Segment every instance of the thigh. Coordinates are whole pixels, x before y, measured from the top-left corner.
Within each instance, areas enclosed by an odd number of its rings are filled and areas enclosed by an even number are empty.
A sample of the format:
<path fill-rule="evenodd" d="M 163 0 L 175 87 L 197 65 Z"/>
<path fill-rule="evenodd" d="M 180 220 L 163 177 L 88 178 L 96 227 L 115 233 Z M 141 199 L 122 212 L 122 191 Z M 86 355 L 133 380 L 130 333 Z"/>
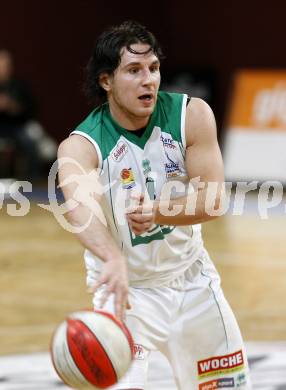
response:
<path fill-rule="evenodd" d="M 134 359 L 129 369 L 122 379 L 115 385 L 109 388 L 109 390 L 131 390 L 136 389 L 144 390 L 146 389 L 149 358 L 149 351 L 141 346 L 135 345 L 135 350 Z"/>
<path fill-rule="evenodd" d="M 126 311 L 126 324 L 132 334 L 135 343 L 143 346 L 149 350 L 153 350 L 160 349 L 161 345 L 166 343 L 169 337 L 170 326 L 169 325 L 172 314 L 171 308 L 173 308 L 173 298 L 171 289 L 167 287 L 148 289 L 150 288 L 137 288 L 129 287 L 129 293 L 128 297 L 131 307 L 132 308 Z M 110 295 L 103 309 L 108 311 L 114 314 L 114 296 Z M 104 291 L 104 286 L 95 293 L 93 300 L 94 307 L 98 309 L 101 296 Z"/>
<path fill-rule="evenodd" d="M 169 336 L 169 328 L 168 323 L 170 316 L 170 301 L 173 297 L 169 293 L 170 288 L 145 289 L 129 287 L 129 301 L 131 305 L 131 309 L 126 312 L 126 324 L 130 331 L 134 340 L 134 360 L 126 375 L 113 387 L 109 390 L 130 389 L 145 389 L 146 387 L 148 370 L 149 354 L 151 350 L 160 349 L 163 344 L 166 344 Z M 114 309 L 113 296 L 110 296 L 103 309 L 108 311 L 114 314 Z M 95 294 L 93 302 L 96 309 L 104 289 L 99 289 Z"/>
<path fill-rule="evenodd" d="M 227 387 L 233 387 L 246 390 L 251 389 L 247 360 L 240 331 L 232 311 L 226 300 L 220 287 L 220 279 L 214 267 L 207 257 L 196 262 L 190 270 L 190 277 L 187 283 L 187 288 L 182 297 L 181 309 L 174 324 L 168 347 L 167 355 L 173 369 L 179 390 L 206 390 Z"/>

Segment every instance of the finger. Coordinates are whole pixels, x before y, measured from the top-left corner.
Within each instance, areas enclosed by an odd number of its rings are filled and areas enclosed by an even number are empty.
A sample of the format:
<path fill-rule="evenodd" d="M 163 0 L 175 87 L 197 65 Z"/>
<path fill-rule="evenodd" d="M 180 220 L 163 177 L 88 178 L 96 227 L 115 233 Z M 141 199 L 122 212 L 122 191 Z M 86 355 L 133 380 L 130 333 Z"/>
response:
<path fill-rule="evenodd" d="M 140 205 L 134 209 L 132 213 L 128 213 L 130 214 L 134 213 L 144 215 L 152 215 L 153 213 L 153 203 L 149 202 L 148 203 L 144 203 L 141 205 Z"/>
<path fill-rule="evenodd" d="M 131 195 L 129 199 L 129 204 L 126 208 L 126 212 L 128 213 L 133 212 L 139 207 L 142 202 L 140 200 L 141 198 L 139 194 L 139 196 L 133 195 Z"/>
<path fill-rule="evenodd" d="M 144 202 L 144 198 L 145 200 L 144 195 L 145 194 L 141 194 L 139 200 L 140 205 L 142 205 Z"/>
<path fill-rule="evenodd" d="M 115 299 L 114 304 L 116 317 L 122 321 L 124 321 L 123 320 L 125 316 L 125 311 L 126 305 L 123 301 L 123 298 L 121 293 L 119 292 L 115 294 Z"/>
<path fill-rule="evenodd" d="M 130 225 L 130 228 L 140 232 L 146 230 L 146 228 L 149 228 L 150 224 L 145 224 L 134 222 L 133 221 Z"/>
<path fill-rule="evenodd" d="M 103 308 L 112 292 L 113 289 L 112 288 L 108 286 L 103 293 L 100 299 L 99 307 L 102 308 Z"/>
<path fill-rule="evenodd" d="M 132 205 L 128 207 L 127 207 L 125 211 L 126 216 L 127 215 L 134 214 L 142 214 L 145 209 L 143 206 L 144 205 Z"/>
<path fill-rule="evenodd" d="M 94 283 L 92 287 L 91 285 L 88 289 L 88 291 L 93 293 L 97 291 L 96 290 L 105 284 L 107 280 L 106 277 L 100 276 L 99 279 L 97 279 Z"/>
<path fill-rule="evenodd" d="M 142 192 L 141 194 L 135 195 L 131 195 L 130 198 L 136 200 L 138 200 L 140 204 L 144 202 L 144 195 Z"/>
<path fill-rule="evenodd" d="M 143 232 L 138 230 L 131 227 L 131 231 L 137 236 L 138 236 L 142 234 L 143 234 Z"/>
<path fill-rule="evenodd" d="M 128 287 L 120 286 L 118 286 L 118 288 L 115 294 L 114 298 L 114 302 L 115 312 L 121 320 L 124 320 L 125 318 L 126 309 L 129 308 L 127 309 L 131 308 L 131 306 L 128 300 Z"/>
<path fill-rule="evenodd" d="M 128 221 L 132 222 L 141 223 L 150 223 L 152 219 L 152 216 L 150 215 L 131 214 L 130 214 L 128 216 Z"/>
<path fill-rule="evenodd" d="M 134 213 L 136 214 L 132 214 L 128 216 L 132 219 L 135 219 L 136 221 L 144 223 L 145 222 L 152 221 L 150 220 L 154 217 L 153 216 L 152 214 L 140 214 Z"/>
<path fill-rule="evenodd" d="M 125 214 L 128 215 L 134 213 L 136 213 L 139 206 L 137 205 L 131 205 L 127 207 L 125 211 Z"/>
<path fill-rule="evenodd" d="M 129 226 L 135 227 L 136 229 L 141 230 L 149 229 L 152 225 L 152 220 L 148 220 L 144 222 L 142 221 L 130 220 L 129 222 Z"/>
<path fill-rule="evenodd" d="M 127 298 L 126 307 L 127 311 L 128 310 L 132 309 L 132 307 L 128 299 Z"/>
<path fill-rule="evenodd" d="M 148 201 L 144 203 L 140 206 L 141 208 L 141 213 L 145 215 L 149 214 L 151 215 L 153 214 L 153 210 L 154 202 Z"/>
<path fill-rule="evenodd" d="M 136 212 L 142 212 L 142 208 L 144 203 L 144 195 L 139 195 L 141 196 L 130 196 L 131 204 L 126 208 L 125 213 L 128 214 Z"/>

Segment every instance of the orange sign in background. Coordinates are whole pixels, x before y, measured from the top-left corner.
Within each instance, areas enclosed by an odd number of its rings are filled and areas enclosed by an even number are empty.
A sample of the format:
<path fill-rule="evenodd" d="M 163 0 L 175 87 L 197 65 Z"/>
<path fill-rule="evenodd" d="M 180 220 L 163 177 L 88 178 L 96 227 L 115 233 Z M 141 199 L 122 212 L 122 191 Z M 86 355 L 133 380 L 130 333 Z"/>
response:
<path fill-rule="evenodd" d="M 233 93 L 229 115 L 228 129 L 239 128 L 239 130 L 263 131 L 267 130 L 286 131 L 286 70 L 277 71 L 271 70 L 240 70 L 235 76 Z"/>

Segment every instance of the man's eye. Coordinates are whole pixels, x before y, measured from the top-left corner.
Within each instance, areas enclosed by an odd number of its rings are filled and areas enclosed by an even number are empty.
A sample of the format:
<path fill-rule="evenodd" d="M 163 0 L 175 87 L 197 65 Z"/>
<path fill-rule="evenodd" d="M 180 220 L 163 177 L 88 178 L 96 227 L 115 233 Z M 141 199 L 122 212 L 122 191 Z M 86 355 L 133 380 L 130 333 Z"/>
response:
<path fill-rule="evenodd" d="M 132 74 L 134 74 L 138 73 L 139 69 L 137 68 L 132 68 L 128 71 Z"/>
<path fill-rule="evenodd" d="M 154 73 L 158 71 L 159 71 L 159 67 L 157 66 L 153 66 L 155 67 L 151 67 L 150 70 L 153 74 Z"/>

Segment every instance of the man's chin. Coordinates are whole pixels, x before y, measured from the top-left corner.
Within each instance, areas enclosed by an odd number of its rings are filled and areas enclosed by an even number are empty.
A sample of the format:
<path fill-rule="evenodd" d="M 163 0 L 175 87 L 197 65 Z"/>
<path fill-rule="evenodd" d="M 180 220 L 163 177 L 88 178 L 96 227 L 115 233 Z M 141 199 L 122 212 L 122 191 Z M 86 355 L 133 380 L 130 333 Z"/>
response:
<path fill-rule="evenodd" d="M 152 106 L 140 108 L 137 112 L 138 114 L 138 116 L 143 117 L 150 116 L 153 112 L 155 107 L 153 104 Z"/>

